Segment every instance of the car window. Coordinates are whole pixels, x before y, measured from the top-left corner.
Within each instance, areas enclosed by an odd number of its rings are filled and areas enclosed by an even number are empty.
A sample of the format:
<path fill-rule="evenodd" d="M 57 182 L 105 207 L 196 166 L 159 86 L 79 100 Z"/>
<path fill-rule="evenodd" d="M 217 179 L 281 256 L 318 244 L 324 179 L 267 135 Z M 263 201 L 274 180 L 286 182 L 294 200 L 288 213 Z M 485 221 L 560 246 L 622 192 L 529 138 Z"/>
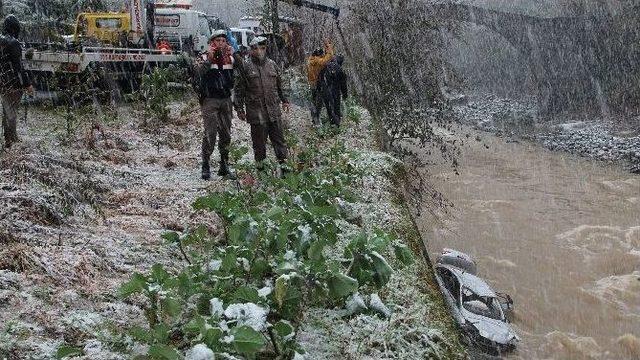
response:
<path fill-rule="evenodd" d="M 209 22 L 208 21 L 205 16 L 202 16 L 198 18 L 199 22 L 199 34 L 205 36 L 209 36 L 210 34 Z"/>
<path fill-rule="evenodd" d="M 437 268 L 437 271 L 443 281 L 445 287 L 451 294 L 456 300 L 459 304 L 460 285 L 458 280 L 456 276 L 451 273 L 448 269 L 444 268 Z"/>
<path fill-rule="evenodd" d="M 463 287 L 462 294 L 462 304 L 465 309 L 475 314 L 498 320 L 502 320 L 503 316 L 498 299 L 491 297 L 483 297 L 476 294 L 468 288 Z"/>
<path fill-rule="evenodd" d="M 116 18 L 96 18 L 96 27 L 98 28 L 115 29 L 119 29 L 122 25 L 122 19 Z"/>

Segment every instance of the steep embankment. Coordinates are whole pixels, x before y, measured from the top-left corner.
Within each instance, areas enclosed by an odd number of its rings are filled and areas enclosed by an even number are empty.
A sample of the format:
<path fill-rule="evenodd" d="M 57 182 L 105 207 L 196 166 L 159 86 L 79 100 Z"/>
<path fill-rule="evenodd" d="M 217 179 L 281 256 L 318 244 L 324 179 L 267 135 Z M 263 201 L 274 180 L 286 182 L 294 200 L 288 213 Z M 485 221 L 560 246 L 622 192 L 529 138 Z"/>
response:
<path fill-rule="evenodd" d="M 0 357 L 49 359 L 64 345 L 90 359 L 130 358 L 158 348 L 157 338 L 149 345 L 138 336 L 126 332 L 134 325 L 148 326 L 149 305 L 143 296 L 124 299 L 117 292 L 134 272 L 148 273 L 154 264 L 162 265 L 168 276 L 191 270 L 177 244 L 168 244 L 160 235 L 171 230 L 180 237 L 200 229 L 217 252 L 228 242 L 228 224 L 221 216 L 190 206 L 199 197 L 233 190 L 241 184 L 216 178 L 210 182 L 199 181 L 198 167 L 201 135 L 199 113 L 193 99 L 184 99 L 172 105 L 172 121 L 141 128 L 141 115 L 129 107 L 118 109 L 118 116 L 85 118 L 74 124 L 50 110 L 32 109 L 26 122 L 19 125 L 23 143 L 0 155 L 0 242 Z M 293 321 L 300 353 L 306 349 L 308 358 L 408 358 L 423 357 L 460 358 L 464 355 L 432 277 L 430 267 L 421 256 L 421 242 L 400 193 L 401 163 L 376 149 L 371 122 L 366 112 L 351 107 L 352 120 L 345 123 L 345 131 L 337 135 L 314 135 L 306 111 L 297 107 L 289 117 L 294 156 L 301 159 L 314 140 L 327 149 L 348 149 L 349 155 L 335 153 L 340 164 L 357 170 L 348 189 L 334 189 L 354 193 L 354 198 L 338 202 L 336 242 L 326 246 L 319 257 L 339 266 L 346 256 L 345 250 L 358 234 L 384 231 L 391 239 L 388 249 L 374 243 L 388 260 L 382 269 L 376 269 L 370 284 L 359 286 L 359 295 L 348 298 L 347 307 L 341 297 L 327 302 L 310 302 Z M 195 356 L 194 345 L 202 342 L 229 352 L 243 353 L 247 328 L 223 338 L 180 337 L 181 328 L 188 319 L 197 320 L 192 309 L 196 301 L 189 297 L 175 300 L 183 306 L 177 319 L 162 316 L 160 320 L 173 326 L 162 340 L 182 354 Z M 283 291 L 276 280 L 278 269 L 259 293 L 265 296 L 259 306 L 274 307 Z M 233 144 L 250 146 L 248 126 L 235 119 Z M 263 356 L 275 355 L 266 329 L 258 343 L 264 344 Z M 239 320 L 225 311 L 222 320 L 232 328 Z M 400 250 L 405 243 L 413 250 L 413 262 Z M 309 252 L 287 258 L 304 264 Z M 192 262 L 197 263 L 196 250 L 184 245 Z M 342 285 L 352 286 L 350 280 L 328 290 L 341 293 Z M 238 280 L 245 281 L 239 257 Z M 250 165 L 252 156 L 246 154 L 240 162 Z M 281 310 L 271 308 L 272 316 L 283 316 Z M 282 273 L 277 279 L 291 279 L 291 273 Z M 319 166 L 319 174 L 332 169 Z M 287 189 L 287 185 L 278 184 L 274 189 Z M 224 298 L 224 306 L 230 310 L 229 301 Z M 353 275 L 353 265 L 346 270 Z M 269 323 L 278 321 L 270 316 Z"/>

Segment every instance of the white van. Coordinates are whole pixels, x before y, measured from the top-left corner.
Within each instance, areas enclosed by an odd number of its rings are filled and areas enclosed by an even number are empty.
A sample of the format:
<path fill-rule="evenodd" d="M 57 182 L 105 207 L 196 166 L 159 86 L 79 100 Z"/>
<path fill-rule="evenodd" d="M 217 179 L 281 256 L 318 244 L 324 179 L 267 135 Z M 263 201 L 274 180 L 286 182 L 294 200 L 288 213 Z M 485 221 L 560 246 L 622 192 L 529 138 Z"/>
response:
<path fill-rule="evenodd" d="M 239 20 L 238 24 L 238 28 L 252 30 L 254 33 L 259 34 L 265 33 L 267 29 L 264 29 L 262 25 L 262 17 L 250 16 L 244 16 Z"/>
<path fill-rule="evenodd" d="M 204 52 L 208 47 L 208 42 L 212 33 L 207 16 L 205 13 L 189 9 L 177 8 L 159 8 L 155 10 L 155 17 L 154 36 L 156 40 L 161 37 L 167 37 L 172 46 L 181 49 L 188 45 L 191 40 L 194 52 Z"/>
<path fill-rule="evenodd" d="M 254 31 L 249 29 L 243 28 L 231 28 L 232 35 L 233 35 L 238 45 L 239 46 L 243 46 L 247 48 L 249 48 L 250 43 L 256 35 Z"/>

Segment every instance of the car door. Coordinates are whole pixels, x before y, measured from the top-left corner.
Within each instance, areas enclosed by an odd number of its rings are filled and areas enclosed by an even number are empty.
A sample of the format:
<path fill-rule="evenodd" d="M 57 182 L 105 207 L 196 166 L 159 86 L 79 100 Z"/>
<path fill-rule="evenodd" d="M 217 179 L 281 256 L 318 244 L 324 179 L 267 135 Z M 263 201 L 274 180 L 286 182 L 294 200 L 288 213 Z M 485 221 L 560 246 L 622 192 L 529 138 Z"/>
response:
<path fill-rule="evenodd" d="M 458 324 L 462 324 L 464 320 L 460 310 L 460 284 L 457 278 L 450 270 L 445 267 L 436 267 L 437 276 L 441 279 L 444 289 L 443 294 L 446 302 L 450 309 L 452 315 Z"/>

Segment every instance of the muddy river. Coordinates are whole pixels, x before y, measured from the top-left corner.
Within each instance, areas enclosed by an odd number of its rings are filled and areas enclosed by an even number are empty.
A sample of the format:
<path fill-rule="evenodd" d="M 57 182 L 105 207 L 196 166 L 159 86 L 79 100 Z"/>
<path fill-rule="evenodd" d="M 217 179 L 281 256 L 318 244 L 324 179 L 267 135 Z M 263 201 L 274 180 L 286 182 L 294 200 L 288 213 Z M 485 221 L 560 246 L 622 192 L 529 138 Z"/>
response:
<path fill-rule="evenodd" d="M 550 152 L 532 144 L 507 143 L 503 140 L 483 135 L 483 142 L 475 142 L 465 149 L 458 176 L 445 166 L 430 168 L 432 182 L 455 206 L 450 212 L 422 213 L 418 222 L 433 259 L 445 247 L 461 250 L 473 256 L 478 264 L 479 273 L 495 290 L 510 293 L 515 302 L 514 326 L 523 339 L 518 350 L 507 357 L 515 359 L 640 359 L 640 176 L 628 173 L 616 167 L 581 159 L 568 155 Z"/>

